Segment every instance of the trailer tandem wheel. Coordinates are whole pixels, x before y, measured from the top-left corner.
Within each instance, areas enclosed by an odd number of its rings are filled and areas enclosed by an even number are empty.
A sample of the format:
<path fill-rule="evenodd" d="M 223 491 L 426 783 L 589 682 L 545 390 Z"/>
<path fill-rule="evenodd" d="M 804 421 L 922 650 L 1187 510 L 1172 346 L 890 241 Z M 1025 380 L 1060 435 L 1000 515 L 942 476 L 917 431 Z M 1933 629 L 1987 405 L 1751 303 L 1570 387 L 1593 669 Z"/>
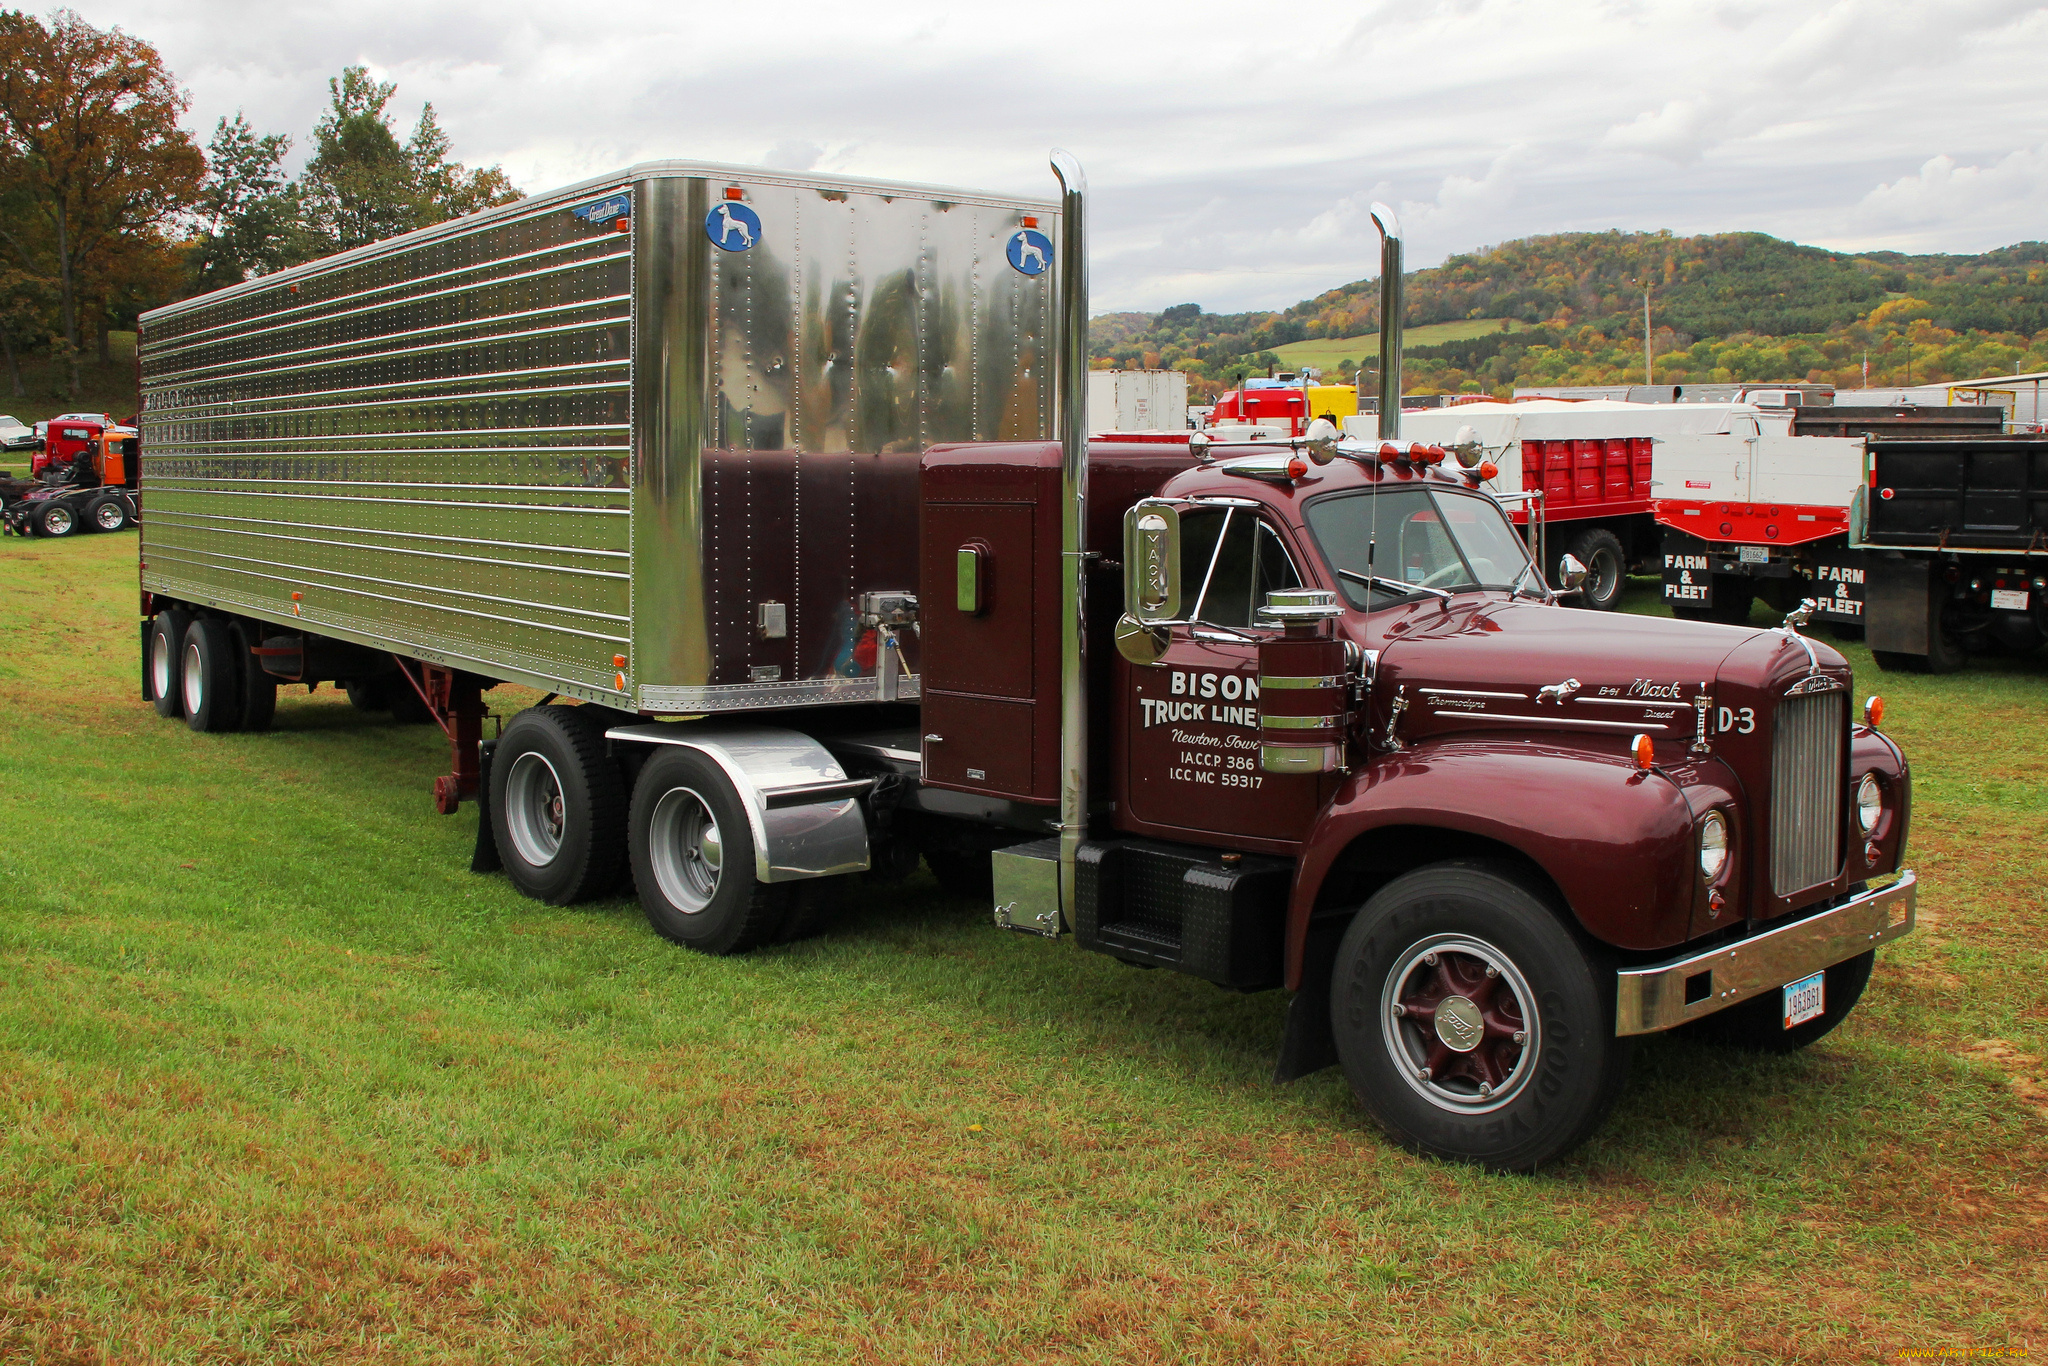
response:
<path fill-rule="evenodd" d="M 153 703 L 159 715 L 168 718 L 183 715 L 182 661 L 184 636 L 192 617 L 184 610 L 174 607 L 160 610 L 155 614 L 148 640 L 148 674 Z"/>
<path fill-rule="evenodd" d="M 793 884 L 763 884 L 756 875 L 752 828 L 741 798 L 719 764 L 693 749 L 665 747 L 645 763 L 634 790 L 630 828 L 630 848 L 635 885 L 651 926 L 666 938 L 703 952 L 722 955 L 744 952 L 778 937 Z"/>
<path fill-rule="evenodd" d="M 604 715 L 598 707 L 540 706 L 522 711 L 509 722 L 496 746 L 491 769 L 490 814 L 504 872 L 522 894 L 553 905 L 566 905 L 606 894 L 616 887 L 625 864 L 626 791 L 619 765 L 606 750 Z"/>
<path fill-rule="evenodd" d="M 240 728 L 242 684 L 229 623 L 216 618 L 201 617 L 192 620 L 185 630 L 181 663 L 180 695 L 189 728 L 204 733 L 232 732 Z"/>

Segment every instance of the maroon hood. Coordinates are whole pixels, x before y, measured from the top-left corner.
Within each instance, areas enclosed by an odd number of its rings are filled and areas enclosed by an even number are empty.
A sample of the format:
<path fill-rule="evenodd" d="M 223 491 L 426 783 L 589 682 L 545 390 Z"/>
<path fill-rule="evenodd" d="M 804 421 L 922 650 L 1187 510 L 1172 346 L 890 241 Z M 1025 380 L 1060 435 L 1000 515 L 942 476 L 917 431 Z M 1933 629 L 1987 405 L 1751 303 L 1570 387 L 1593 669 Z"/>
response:
<path fill-rule="evenodd" d="M 1846 661 L 1827 644 L 1770 630 L 1579 610 L 1487 596 L 1444 608 L 1435 600 L 1376 614 L 1364 626 L 1362 645 L 1381 650 L 1374 713 L 1380 719 L 1397 694 L 1408 700 L 1401 733 L 1410 740 L 1458 730 L 1525 735 L 1544 730 L 1590 736 L 1648 733 L 1657 741 L 1692 741 L 1696 730 L 1695 699 L 1708 696 L 1716 709 L 1783 693 L 1787 684 L 1816 671 L 1847 688 L 1850 676 Z"/>

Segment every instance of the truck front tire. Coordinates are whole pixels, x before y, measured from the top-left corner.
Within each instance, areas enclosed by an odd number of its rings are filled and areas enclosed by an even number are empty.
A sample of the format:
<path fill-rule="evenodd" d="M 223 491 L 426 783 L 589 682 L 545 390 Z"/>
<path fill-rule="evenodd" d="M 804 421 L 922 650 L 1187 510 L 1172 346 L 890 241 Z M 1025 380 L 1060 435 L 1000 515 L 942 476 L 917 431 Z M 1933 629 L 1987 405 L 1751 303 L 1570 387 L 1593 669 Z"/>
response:
<path fill-rule="evenodd" d="M 494 836 L 506 876 L 522 894 L 552 905 L 566 905 L 606 894 L 616 886 L 624 866 L 625 786 L 619 767 L 607 752 L 602 723 L 578 714 L 595 708 L 540 706 L 521 711 L 506 727 L 496 747 L 491 768 L 490 805 Z"/>
<path fill-rule="evenodd" d="M 189 614 L 177 608 L 168 608 L 155 613 L 149 638 L 149 676 L 153 703 L 159 715 L 168 718 L 182 716 L 182 662 L 184 637 L 191 618 Z"/>
<path fill-rule="evenodd" d="M 203 733 L 231 732 L 240 728 L 242 685 L 228 622 L 212 618 L 196 618 L 186 627 L 180 665 L 180 683 L 184 713 L 190 729 Z"/>
<path fill-rule="evenodd" d="M 1419 1152 L 1507 1171 L 1529 1171 L 1572 1150 L 1599 1126 L 1627 1078 L 1631 1041 L 1615 1038 L 1611 1016 L 1614 976 L 1596 948 L 1571 932 L 1548 904 L 1504 869 L 1454 862 L 1415 870 L 1384 886 L 1354 918 L 1340 945 L 1333 968 L 1331 1012 L 1339 1060 L 1356 1095 L 1372 1117 L 1396 1140 Z"/>
<path fill-rule="evenodd" d="M 787 885 L 763 884 L 756 877 L 753 839 L 746 809 L 725 772 L 709 758 L 693 749 L 665 746 L 643 766 L 633 794 L 629 844 L 635 885 L 649 922 L 657 932 L 679 944 L 718 956 L 744 952 L 777 937 L 787 907 Z"/>

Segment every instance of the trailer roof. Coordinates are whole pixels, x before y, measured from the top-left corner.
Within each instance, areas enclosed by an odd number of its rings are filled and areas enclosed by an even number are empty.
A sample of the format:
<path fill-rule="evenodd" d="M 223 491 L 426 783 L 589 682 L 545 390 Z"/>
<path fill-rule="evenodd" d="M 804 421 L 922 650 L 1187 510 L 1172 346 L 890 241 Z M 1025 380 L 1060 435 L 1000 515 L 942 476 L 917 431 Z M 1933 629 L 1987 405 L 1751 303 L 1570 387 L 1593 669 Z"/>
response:
<path fill-rule="evenodd" d="M 956 204 L 1025 209 L 1055 215 L 1061 207 L 1059 198 L 1008 195 L 914 182 L 789 171 L 763 167 L 679 159 L 663 159 L 634 164 L 623 171 L 602 175 L 342 252 L 144 312 L 142 321 L 165 318 L 231 297 L 313 277 L 445 237 L 460 235 L 487 225 L 556 211 L 563 204 L 622 188 L 636 180 L 670 178 L 730 178 L 771 185 L 929 198 Z"/>

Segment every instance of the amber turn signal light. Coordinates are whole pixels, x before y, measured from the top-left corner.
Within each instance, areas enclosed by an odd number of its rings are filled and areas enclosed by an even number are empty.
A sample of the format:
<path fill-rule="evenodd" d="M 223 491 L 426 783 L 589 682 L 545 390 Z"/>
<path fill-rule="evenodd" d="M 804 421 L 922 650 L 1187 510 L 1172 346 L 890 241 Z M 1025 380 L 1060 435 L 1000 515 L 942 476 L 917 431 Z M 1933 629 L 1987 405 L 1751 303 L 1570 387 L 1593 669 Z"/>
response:
<path fill-rule="evenodd" d="M 1482 461 L 1474 471 L 1481 482 L 1490 481 L 1498 476 L 1498 467 L 1491 461 Z"/>
<path fill-rule="evenodd" d="M 1885 705 L 1882 696 L 1874 694 L 1867 698 L 1864 710 L 1865 724 L 1874 729 L 1881 725 L 1885 711 Z"/>
<path fill-rule="evenodd" d="M 1637 766 L 1640 770 L 1648 771 L 1654 766 L 1654 748 L 1650 735 L 1640 733 L 1635 735 L 1631 743 L 1631 751 Z"/>

